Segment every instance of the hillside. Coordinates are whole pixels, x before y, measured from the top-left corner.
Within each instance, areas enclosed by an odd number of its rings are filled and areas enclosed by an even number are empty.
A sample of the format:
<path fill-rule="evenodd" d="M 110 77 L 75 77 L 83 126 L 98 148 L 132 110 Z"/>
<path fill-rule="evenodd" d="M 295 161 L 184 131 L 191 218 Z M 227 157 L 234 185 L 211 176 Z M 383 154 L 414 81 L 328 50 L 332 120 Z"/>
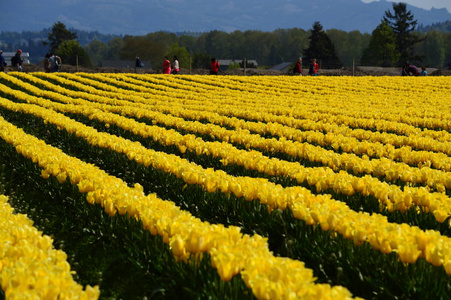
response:
<path fill-rule="evenodd" d="M 162 30 L 172 32 L 182 32 L 186 31 L 201 32 L 207 32 L 213 30 L 220 30 L 230 32 L 236 30 L 255 30 L 270 31 L 280 28 L 298 28 L 309 29 L 315 21 L 320 21 L 326 29 L 338 29 L 346 31 L 357 30 L 370 33 L 379 23 L 385 11 L 391 9 L 393 3 L 385 0 L 366 3 L 359 0 L 319 0 L 307 3 L 303 1 L 291 1 L 251 0 L 244 2 L 237 0 L 232 0 L 150 1 L 93 0 L 59 1 L 41 0 L 38 6 L 31 7 L 28 0 L 17 0 L 8 3 L 8 11 L 13 13 L 3 14 L 0 20 L 0 28 L 4 31 L 38 30 L 50 27 L 57 21 L 64 22 L 67 26 L 83 30 L 114 34 L 144 35 L 150 32 Z M 408 7 L 418 20 L 418 24 L 428 25 L 438 22 L 443 22 L 451 19 L 451 14 L 445 9 L 438 9 L 426 10 L 408 5 Z"/>

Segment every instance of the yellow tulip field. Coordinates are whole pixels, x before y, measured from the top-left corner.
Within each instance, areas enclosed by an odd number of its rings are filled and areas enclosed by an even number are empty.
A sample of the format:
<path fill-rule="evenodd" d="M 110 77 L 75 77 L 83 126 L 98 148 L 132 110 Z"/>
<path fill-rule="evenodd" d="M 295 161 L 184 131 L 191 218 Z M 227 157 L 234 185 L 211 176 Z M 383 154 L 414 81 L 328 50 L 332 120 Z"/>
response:
<path fill-rule="evenodd" d="M 446 77 L 218 76 L 91 73 L 25 73 L 11 72 L 0 76 L 0 299 L 401 299 L 451 299 L 451 79 Z"/>

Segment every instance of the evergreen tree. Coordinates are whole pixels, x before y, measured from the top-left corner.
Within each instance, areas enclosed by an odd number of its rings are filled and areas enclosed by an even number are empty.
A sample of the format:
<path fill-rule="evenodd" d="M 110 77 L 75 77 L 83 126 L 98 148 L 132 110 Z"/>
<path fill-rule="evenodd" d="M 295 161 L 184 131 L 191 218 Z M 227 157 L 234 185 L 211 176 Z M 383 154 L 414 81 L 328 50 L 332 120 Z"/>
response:
<path fill-rule="evenodd" d="M 372 33 L 371 39 L 369 44 L 367 48 L 363 51 L 361 62 L 362 65 L 373 66 L 390 67 L 397 63 L 399 58 L 399 54 L 396 50 L 397 45 L 396 42 L 396 36 L 393 30 L 386 22 L 382 21 Z"/>
<path fill-rule="evenodd" d="M 331 68 L 329 69 L 341 68 L 342 64 L 340 60 L 336 54 L 334 45 L 328 36 L 324 31 L 322 26 L 319 22 L 315 22 L 311 31 L 309 46 L 304 52 L 304 56 L 309 60 L 315 58 L 321 62 L 321 68 Z"/>
<path fill-rule="evenodd" d="M 53 25 L 51 32 L 48 34 L 48 38 L 49 42 L 42 41 L 44 45 L 49 45 L 50 47 L 50 52 L 55 53 L 56 50 L 62 42 L 69 40 L 76 40 L 77 38 L 77 34 L 72 32 L 67 29 L 65 25 L 61 22 L 58 22 Z"/>
<path fill-rule="evenodd" d="M 407 11 L 407 7 L 406 3 L 393 3 L 393 7 L 394 13 L 388 10 L 385 13 L 383 20 L 392 28 L 396 35 L 397 51 L 399 55 L 398 65 L 400 66 L 409 61 L 416 60 L 421 60 L 421 58 L 414 55 L 414 51 L 413 51 L 415 44 L 416 44 L 422 41 L 419 37 L 414 31 L 416 27 L 417 23 L 411 11 Z"/>

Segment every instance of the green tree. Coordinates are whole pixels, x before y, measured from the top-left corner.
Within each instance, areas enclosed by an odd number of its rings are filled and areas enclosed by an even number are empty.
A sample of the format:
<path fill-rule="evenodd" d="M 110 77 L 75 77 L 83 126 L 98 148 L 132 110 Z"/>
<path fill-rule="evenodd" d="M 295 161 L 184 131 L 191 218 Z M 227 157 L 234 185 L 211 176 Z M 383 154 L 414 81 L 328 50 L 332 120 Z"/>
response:
<path fill-rule="evenodd" d="M 189 69 L 190 65 L 190 55 L 186 49 L 185 47 L 181 47 L 176 43 L 172 44 L 167 50 L 165 54 L 171 61 L 174 56 L 177 56 L 181 68 Z"/>
<path fill-rule="evenodd" d="M 181 47 L 185 47 L 189 53 L 192 53 L 198 50 L 196 46 L 196 40 L 197 38 L 191 35 L 181 35 L 178 40 L 178 42 Z"/>
<path fill-rule="evenodd" d="M 165 54 L 165 47 L 164 42 L 161 41 L 157 42 L 149 38 L 149 36 L 124 36 L 124 43 L 122 47 L 119 51 L 119 58 L 123 60 L 133 60 L 133 62 L 138 55 L 141 59 L 141 61 L 150 61 L 153 69 L 159 69 L 163 62 L 163 58 Z"/>
<path fill-rule="evenodd" d="M 52 26 L 52 30 L 51 31 L 48 35 L 48 42 L 44 41 L 43 42 L 44 45 L 49 45 L 50 47 L 50 52 L 55 53 L 57 48 L 59 47 L 59 45 L 65 41 L 72 40 L 76 40 L 78 36 L 74 33 L 68 30 L 65 25 L 61 22 L 57 22 Z"/>
<path fill-rule="evenodd" d="M 309 39 L 309 46 L 304 52 L 305 57 L 309 60 L 315 58 L 320 62 L 322 68 L 328 68 L 332 69 L 339 68 L 343 65 L 340 60 L 336 54 L 334 45 L 328 36 L 324 31 L 322 25 L 318 22 L 314 22 Z"/>
<path fill-rule="evenodd" d="M 342 63 L 345 59 L 348 66 L 352 66 L 354 62 L 357 63 L 360 63 L 363 51 L 368 47 L 371 37 L 370 33 L 362 33 L 358 31 L 352 31 L 348 33 L 348 51 L 345 52 L 345 56 L 342 58 L 340 57 Z"/>
<path fill-rule="evenodd" d="M 200 52 L 201 53 L 196 53 L 192 55 L 192 67 L 195 69 L 209 69 L 210 67 L 210 62 L 212 57 L 208 54 Z"/>
<path fill-rule="evenodd" d="M 272 32 L 271 47 L 270 55 L 268 58 L 268 65 L 275 65 L 284 61 L 296 61 L 298 57 L 302 57 L 302 54 L 308 43 L 309 32 L 302 29 L 296 28 L 290 29 L 278 29 Z"/>
<path fill-rule="evenodd" d="M 114 60 L 119 60 L 120 58 L 120 52 L 123 47 L 124 47 L 125 43 L 123 39 L 121 38 L 114 38 L 108 42 L 108 51 L 107 56 L 103 59 Z"/>
<path fill-rule="evenodd" d="M 335 47 L 337 55 L 340 60 L 344 66 L 348 67 L 352 66 L 354 62 L 359 62 L 363 51 L 368 45 L 370 36 L 369 34 L 363 34 L 357 30 L 349 32 L 344 31 L 335 29 L 331 29 L 326 31 L 327 34 L 331 40 Z"/>
<path fill-rule="evenodd" d="M 445 53 L 445 61 L 444 65 L 450 69 L 451 69 L 451 32 L 447 33 L 446 32 L 443 36 Z"/>
<path fill-rule="evenodd" d="M 418 52 L 420 52 L 424 58 L 423 65 L 431 67 L 442 68 L 445 62 L 445 43 L 443 38 L 443 34 L 436 31 L 429 31 L 425 36 L 424 40 L 419 44 L 419 48 Z"/>
<path fill-rule="evenodd" d="M 205 44 L 206 48 L 205 51 L 212 56 L 214 56 L 218 58 L 230 58 L 231 54 L 229 49 L 228 38 L 228 33 L 221 31 L 220 31 L 215 30 L 208 33 L 205 40 Z"/>
<path fill-rule="evenodd" d="M 236 70 L 241 68 L 240 63 L 236 62 L 231 62 L 228 66 L 227 70 Z"/>
<path fill-rule="evenodd" d="M 241 57 L 235 57 L 235 59 L 240 59 L 240 60 L 245 58 L 249 60 L 254 60 L 260 61 L 260 64 L 267 64 L 267 60 L 270 55 L 273 42 L 274 43 L 269 33 L 254 30 L 254 31 L 249 30 L 244 32 L 245 42 L 243 49 L 243 53 L 241 53 Z"/>
<path fill-rule="evenodd" d="M 87 53 L 81 45 L 77 41 L 73 40 L 64 40 L 58 47 L 55 52 L 62 59 L 63 63 L 72 65 L 76 65 L 78 58 L 78 65 L 85 67 L 92 67 L 92 63 Z"/>
<path fill-rule="evenodd" d="M 228 38 L 230 42 L 230 58 L 232 59 L 241 58 L 243 54 L 244 45 L 246 42 L 244 35 L 242 31 L 235 30 L 228 35 Z"/>
<path fill-rule="evenodd" d="M 421 41 L 418 35 L 414 32 L 417 24 L 417 20 L 414 20 L 414 16 L 411 11 L 407 11 L 407 7 L 406 3 L 393 3 L 393 9 L 394 13 L 388 10 L 385 13 L 383 19 L 393 30 L 396 36 L 396 49 L 399 54 L 398 65 L 400 66 L 409 61 L 417 60 L 421 60 L 421 58 L 415 55 L 413 50 L 415 45 Z"/>
<path fill-rule="evenodd" d="M 95 40 L 87 45 L 86 45 L 85 49 L 94 65 L 99 66 L 101 65 L 101 61 L 107 57 L 108 55 L 108 45 L 100 41 L 96 40 Z"/>
<path fill-rule="evenodd" d="M 162 44 L 165 49 L 171 45 L 175 44 L 173 43 L 178 43 L 178 39 L 176 34 L 174 33 L 170 33 L 162 31 L 158 31 L 156 32 L 150 33 L 145 36 L 146 39 L 155 43 Z"/>
<path fill-rule="evenodd" d="M 333 44 L 334 45 L 337 56 L 341 58 L 345 53 L 347 50 L 347 46 L 348 34 L 346 31 L 335 29 L 330 29 L 325 32 Z"/>
<path fill-rule="evenodd" d="M 363 52 L 361 60 L 361 65 L 374 66 L 390 67 L 398 63 L 400 53 L 396 51 L 397 47 L 396 39 L 396 35 L 392 28 L 383 20 L 372 33 L 371 39 L 367 48 Z"/>

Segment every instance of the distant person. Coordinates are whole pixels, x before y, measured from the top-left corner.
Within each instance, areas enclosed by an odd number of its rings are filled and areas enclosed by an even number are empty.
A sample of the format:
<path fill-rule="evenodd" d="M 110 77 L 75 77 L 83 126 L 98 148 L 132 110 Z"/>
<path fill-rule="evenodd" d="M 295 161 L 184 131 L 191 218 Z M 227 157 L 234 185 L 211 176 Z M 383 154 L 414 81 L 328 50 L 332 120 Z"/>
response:
<path fill-rule="evenodd" d="M 177 56 L 174 55 L 173 60 L 172 66 L 173 66 L 172 74 L 179 74 L 180 69 L 179 64 L 179 62 Z"/>
<path fill-rule="evenodd" d="M 6 67 L 6 62 L 4 58 L 2 53 L 4 52 L 1 49 L 0 51 L 0 72 L 4 72 L 4 67 Z"/>
<path fill-rule="evenodd" d="M 296 75 L 302 75 L 302 59 L 303 58 L 299 57 L 293 69 L 293 74 Z"/>
<path fill-rule="evenodd" d="M 216 58 L 212 58 L 210 64 L 210 74 L 213 75 L 218 75 L 219 70 L 220 66 Z"/>
<path fill-rule="evenodd" d="M 171 63 L 167 57 L 167 56 L 164 57 L 163 70 L 163 74 L 171 74 Z"/>
<path fill-rule="evenodd" d="M 313 61 L 314 69 L 314 75 L 317 76 L 319 75 L 318 70 L 319 72 L 319 66 L 316 59 L 314 57 Z"/>
<path fill-rule="evenodd" d="M 423 76 L 427 76 L 427 72 L 425 67 L 422 67 L 422 70 L 420 75 Z"/>
<path fill-rule="evenodd" d="M 23 61 L 22 56 L 21 58 L 22 50 L 20 49 L 18 49 L 14 57 L 11 58 L 11 64 L 17 71 L 21 72 L 23 71 L 22 67 Z"/>
<path fill-rule="evenodd" d="M 412 64 L 406 63 L 405 63 L 402 70 L 402 76 L 420 76 L 420 72 L 419 68 Z"/>
<path fill-rule="evenodd" d="M 50 65 L 50 72 L 59 72 L 59 71 L 61 67 L 62 61 L 60 57 L 52 53 L 50 53 L 49 61 Z"/>
<path fill-rule="evenodd" d="M 135 60 L 135 74 L 137 70 L 137 69 L 143 67 L 143 65 L 139 57 L 137 56 Z"/>
<path fill-rule="evenodd" d="M 50 53 L 46 53 L 44 61 L 44 68 L 45 72 L 51 72 L 51 64 L 49 59 L 50 57 Z"/>
<path fill-rule="evenodd" d="M 135 62 L 135 66 L 136 68 L 140 68 L 144 66 L 143 65 L 139 57 L 137 55 Z"/>
<path fill-rule="evenodd" d="M 316 76 L 318 75 L 318 71 L 319 67 L 317 63 L 316 64 L 316 59 L 311 59 L 309 62 L 309 70 L 308 74 L 311 76 Z"/>

